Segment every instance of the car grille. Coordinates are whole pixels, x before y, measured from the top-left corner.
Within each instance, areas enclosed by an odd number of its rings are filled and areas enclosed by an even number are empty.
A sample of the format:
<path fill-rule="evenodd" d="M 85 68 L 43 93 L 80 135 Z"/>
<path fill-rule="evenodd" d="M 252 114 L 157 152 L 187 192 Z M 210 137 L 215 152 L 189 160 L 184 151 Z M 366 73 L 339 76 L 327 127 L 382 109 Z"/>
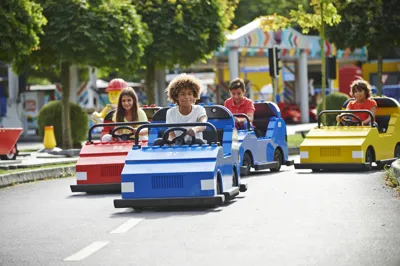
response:
<path fill-rule="evenodd" d="M 101 177 L 119 176 L 121 175 L 123 169 L 123 165 L 119 166 L 105 166 L 101 167 Z"/>
<path fill-rule="evenodd" d="M 320 148 L 320 156 L 323 157 L 337 157 L 341 156 L 341 148 L 339 147 L 327 147 L 323 148 Z"/>
<path fill-rule="evenodd" d="M 167 176 L 152 176 L 152 189 L 170 189 L 183 188 L 183 175 L 171 175 Z"/>

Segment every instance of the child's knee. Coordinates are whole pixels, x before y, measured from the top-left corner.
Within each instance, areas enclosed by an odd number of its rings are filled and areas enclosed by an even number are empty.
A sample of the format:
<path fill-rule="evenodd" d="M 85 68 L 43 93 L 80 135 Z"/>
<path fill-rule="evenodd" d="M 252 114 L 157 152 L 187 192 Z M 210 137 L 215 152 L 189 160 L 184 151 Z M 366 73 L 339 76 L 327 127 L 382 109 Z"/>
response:
<path fill-rule="evenodd" d="M 111 142 L 113 138 L 112 137 L 110 134 L 105 134 L 101 139 L 102 142 Z"/>

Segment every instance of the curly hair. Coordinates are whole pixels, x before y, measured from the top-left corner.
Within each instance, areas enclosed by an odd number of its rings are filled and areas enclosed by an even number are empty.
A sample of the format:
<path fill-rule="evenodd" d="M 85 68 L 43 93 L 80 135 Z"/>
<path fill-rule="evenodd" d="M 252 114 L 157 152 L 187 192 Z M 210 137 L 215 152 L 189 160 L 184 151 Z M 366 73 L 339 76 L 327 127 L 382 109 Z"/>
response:
<path fill-rule="evenodd" d="M 370 96 L 371 98 L 371 87 L 369 83 L 363 79 L 362 78 L 358 78 L 358 79 L 353 81 L 350 86 L 350 94 L 353 98 L 354 96 L 354 92 L 363 90 L 365 93 L 367 100 Z"/>
<path fill-rule="evenodd" d="M 133 101 L 133 105 L 130 111 L 132 115 L 133 121 L 138 121 L 138 111 L 139 107 L 138 102 L 138 98 L 135 91 L 132 87 L 128 87 L 123 89 L 122 89 L 119 96 L 117 109 L 115 113 L 116 121 L 117 122 L 124 122 L 125 114 L 125 110 L 122 105 L 122 100 L 123 96 L 129 96 L 131 97 Z"/>
<path fill-rule="evenodd" d="M 178 96 L 181 90 L 184 89 L 191 89 L 193 93 L 195 100 L 200 98 L 200 89 L 201 84 L 200 80 L 193 76 L 185 74 L 181 74 L 172 80 L 166 90 L 167 96 L 168 96 L 168 100 L 175 104 L 178 104 Z"/>

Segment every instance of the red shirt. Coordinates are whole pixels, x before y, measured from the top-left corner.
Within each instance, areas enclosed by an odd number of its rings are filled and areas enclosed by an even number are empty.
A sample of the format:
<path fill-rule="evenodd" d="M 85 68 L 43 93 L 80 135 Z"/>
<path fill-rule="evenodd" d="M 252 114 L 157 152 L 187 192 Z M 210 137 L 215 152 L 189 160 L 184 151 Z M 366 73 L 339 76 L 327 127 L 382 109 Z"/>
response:
<path fill-rule="evenodd" d="M 347 109 L 352 110 L 359 110 L 363 109 L 370 110 L 375 106 L 376 108 L 377 104 L 376 101 L 368 98 L 363 103 L 359 103 L 355 100 L 349 102 Z M 355 113 L 361 120 L 362 121 L 363 121 L 369 118 L 369 115 L 366 113 Z"/>
<path fill-rule="evenodd" d="M 235 105 L 233 99 L 231 98 L 227 99 L 224 104 L 224 106 L 230 110 L 233 114 L 243 113 L 245 114 L 249 113 L 253 113 L 255 112 L 255 108 L 252 100 L 247 98 L 248 97 L 244 97 L 239 104 L 240 105 Z"/>

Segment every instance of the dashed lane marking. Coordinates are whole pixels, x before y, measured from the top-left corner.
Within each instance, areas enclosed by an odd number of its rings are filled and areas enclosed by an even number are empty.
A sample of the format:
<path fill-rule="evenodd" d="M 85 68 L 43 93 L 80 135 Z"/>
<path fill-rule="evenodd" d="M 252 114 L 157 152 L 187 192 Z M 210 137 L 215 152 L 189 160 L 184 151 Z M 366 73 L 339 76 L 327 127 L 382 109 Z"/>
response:
<path fill-rule="evenodd" d="M 142 218 L 132 218 L 126 221 L 126 222 L 122 224 L 117 228 L 110 232 L 112 234 L 120 234 L 124 233 L 128 231 L 139 223 L 144 219 Z"/>
<path fill-rule="evenodd" d="M 104 247 L 110 243 L 110 241 L 96 241 L 74 254 L 64 259 L 64 261 L 79 261 L 84 259 L 91 255 L 97 251 Z"/>

